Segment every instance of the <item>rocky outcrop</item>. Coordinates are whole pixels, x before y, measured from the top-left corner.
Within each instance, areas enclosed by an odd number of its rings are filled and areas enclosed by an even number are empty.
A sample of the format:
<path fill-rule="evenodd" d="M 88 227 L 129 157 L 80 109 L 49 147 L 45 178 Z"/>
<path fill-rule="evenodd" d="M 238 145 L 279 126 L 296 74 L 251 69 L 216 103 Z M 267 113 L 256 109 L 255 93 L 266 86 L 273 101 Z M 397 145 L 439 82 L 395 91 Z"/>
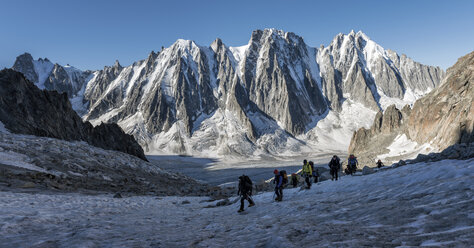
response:
<path fill-rule="evenodd" d="M 474 136 L 473 132 L 474 126 L 474 57 L 474 52 L 471 53 L 460 58 L 455 65 L 447 70 L 447 76 L 442 85 L 426 96 L 415 102 L 408 121 L 407 133 L 409 137 L 419 143 L 430 143 L 435 146 L 441 151 L 451 145 L 458 143 L 467 143 L 474 142 Z"/>
<path fill-rule="evenodd" d="M 50 74 L 44 83 L 45 89 L 50 90 L 55 90 L 59 92 L 65 92 L 70 97 L 77 95 L 84 85 L 91 72 L 83 72 L 76 69 L 72 67 L 65 67 L 55 64 Z"/>
<path fill-rule="evenodd" d="M 117 124 L 104 124 L 94 127 L 88 122 L 83 123 L 81 119 L 74 110 L 73 110 L 66 94 L 53 91 L 40 90 L 30 82 L 20 73 L 10 69 L 5 69 L 0 72 L 0 120 L 5 126 L 9 130 L 15 133 L 29 134 L 37 136 L 51 137 L 66 140 L 74 140 L 85 141 L 90 144 L 98 147 L 125 152 L 140 158 L 146 160 L 142 149 L 131 135 L 125 134 Z"/>
<path fill-rule="evenodd" d="M 370 129 L 361 128 L 355 132 L 353 134 L 348 150 L 349 154 L 356 154 L 361 165 L 372 165 L 376 161 L 377 155 L 389 152 L 386 148 L 391 144 L 396 136 L 404 132 L 403 122 L 404 124 L 404 116 L 403 112 L 396 108 L 395 105 L 390 105 L 383 114 L 381 111 L 378 112 Z M 405 106 L 404 111 L 408 111 L 409 106 Z"/>
<path fill-rule="evenodd" d="M 406 106 L 400 111 L 394 106 L 387 108 L 384 113 L 380 112 L 376 115 L 374 122 L 370 130 L 362 128 L 354 132 L 349 149 L 349 153 L 357 153 L 364 162 L 372 165 L 378 155 L 389 152 L 386 148 L 391 144 L 398 135 L 405 135 L 410 139 L 420 144 L 428 144 L 435 150 L 442 151 L 439 156 L 446 158 L 465 158 L 473 152 L 457 151 L 466 146 L 457 146 L 457 144 L 467 144 L 468 148 L 474 140 L 473 130 L 474 126 L 474 91 L 472 85 L 474 78 L 474 51 L 458 60 L 454 66 L 448 69 L 446 77 L 440 86 L 415 102 L 413 108 Z M 426 154 L 418 156 L 429 158 Z M 443 151 L 449 147 L 448 151 Z"/>
<path fill-rule="evenodd" d="M 12 68 L 12 69 L 17 71 L 22 72 L 27 79 L 32 82 L 38 82 L 38 76 L 35 70 L 34 64 L 33 61 L 34 61 L 32 55 L 28 53 L 25 53 L 17 57 Z M 44 62 L 44 61 L 41 57 L 38 61 Z M 49 62 L 49 60 L 45 59 L 46 60 Z"/>

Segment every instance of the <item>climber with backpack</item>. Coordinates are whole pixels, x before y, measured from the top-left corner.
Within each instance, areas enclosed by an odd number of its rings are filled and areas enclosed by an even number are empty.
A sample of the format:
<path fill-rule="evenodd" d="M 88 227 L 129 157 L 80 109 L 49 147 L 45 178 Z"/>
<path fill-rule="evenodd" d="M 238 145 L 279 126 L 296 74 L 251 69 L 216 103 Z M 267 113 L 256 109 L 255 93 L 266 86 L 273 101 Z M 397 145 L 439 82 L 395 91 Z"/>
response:
<path fill-rule="evenodd" d="M 349 171 L 351 175 L 356 172 L 358 163 L 357 158 L 352 154 L 351 154 L 348 159 L 348 165 Z"/>
<path fill-rule="evenodd" d="M 328 165 L 330 169 L 330 173 L 332 177 L 331 180 L 334 180 L 334 178 L 337 182 L 338 178 L 338 172 L 340 168 L 340 160 L 338 156 L 336 155 L 334 155 L 330 161 Z"/>
<path fill-rule="evenodd" d="M 273 182 L 275 185 L 275 193 L 277 197 L 276 196 L 275 201 L 282 201 L 283 195 L 283 188 L 284 186 L 287 182 L 287 178 L 286 171 L 283 170 L 279 172 L 276 168 L 274 171 L 274 173 L 275 177 Z"/>
<path fill-rule="evenodd" d="M 307 185 L 307 189 L 310 189 L 311 187 L 310 177 L 312 176 L 312 170 L 310 165 L 307 161 L 306 158 L 303 162 L 302 174 L 305 178 L 305 181 Z"/>
<path fill-rule="evenodd" d="M 384 165 L 380 159 L 379 159 L 376 164 L 378 169 L 379 168 L 380 168 L 384 166 Z"/>
<path fill-rule="evenodd" d="M 251 180 L 247 175 L 243 175 L 239 177 L 238 195 L 241 196 L 240 202 L 241 202 L 240 208 L 237 212 L 243 212 L 244 210 L 244 201 L 246 200 L 249 202 L 249 206 L 247 207 L 251 207 L 255 205 L 255 204 L 251 197 L 252 193 L 252 187 L 253 185 Z"/>

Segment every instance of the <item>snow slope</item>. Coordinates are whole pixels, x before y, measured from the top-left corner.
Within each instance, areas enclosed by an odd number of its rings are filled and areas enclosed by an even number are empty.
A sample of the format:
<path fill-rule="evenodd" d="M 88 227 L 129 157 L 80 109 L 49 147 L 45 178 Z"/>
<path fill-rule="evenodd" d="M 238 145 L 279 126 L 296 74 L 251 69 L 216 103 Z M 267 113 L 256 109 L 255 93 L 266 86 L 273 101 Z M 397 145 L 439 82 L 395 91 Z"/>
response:
<path fill-rule="evenodd" d="M 396 162 L 400 160 L 400 158 L 409 159 L 414 159 L 419 154 L 426 154 L 430 152 L 436 152 L 436 149 L 429 144 L 420 144 L 408 138 L 405 134 L 402 134 L 397 136 L 394 140 L 392 144 L 391 144 L 386 148 L 390 151 L 385 154 L 379 155 L 378 158 L 383 160 L 387 162 Z"/>
<path fill-rule="evenodd" d="M 474 201 L 473 197 L 474 159 L 464 161 L 448 160 L 431 163 L 412 164 L 394 169 L 385 169 L 367 176 L 346 176 L 337 182 L 327 181 L 314 185 L 310 190 L 290 189 L 284 191 L 284 201 L 279 203 L 272 202 L 272 192 L 255 195 L 256 206 L 248 209 L 242 214 L 237 213 L 238 203 L 227 206 L 210 208 L 205 206 L 214 205 L 207 198 L 191 197 L 134 197 L 115 199 L 108 195 L 91 196 L 74 194 L 56 195 L 0 192 L 0 243 L 6 247 L 219 247 L 396 247 L 419 246 L 442 247 L 470 247 L 474 242 Z"/>

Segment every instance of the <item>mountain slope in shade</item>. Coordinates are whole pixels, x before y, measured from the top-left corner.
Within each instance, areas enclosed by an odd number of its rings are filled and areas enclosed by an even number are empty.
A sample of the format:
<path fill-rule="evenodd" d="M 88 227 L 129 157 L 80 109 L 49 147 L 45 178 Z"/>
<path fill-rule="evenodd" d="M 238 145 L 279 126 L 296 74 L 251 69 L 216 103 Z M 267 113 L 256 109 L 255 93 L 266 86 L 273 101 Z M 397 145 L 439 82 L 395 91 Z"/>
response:
<path fill-rule="evenodd" d="M 113 123 L 107 124 L 103 123 L 94 127 L 88 122 L 83 122 L 82 120 L 72 108 L 65 93 L 59 93 L 55 91 L 40 90 L 30 82 L 20 73 L 10 69 L 5 69 L 0 71 L 0 120 L 7 129 L 14 133 L 28 134 L 37 136 L 48 137 L 72 141 L 85 141 L 91 145 L 111 150 L 116 150 L 130 154 L 146 160 L 143 150 L 133 137 L 123 132 L 119 126 Z"/>
<path fill-rule="evenodd" d="M 87 82 L 81 84 L 79 79 L 70 85 L 83 85 L 73 100 L 73 105 L 83 117 L 95 125 L 105 122 L 117 123 L 128 133 L 133 134 L 149 153 L 157 152 L 214 156 L 231 155 L 243 156 L 266 154 L 278 155 L 287 152 L 312 152 L 316 149 L 342 150 L 347 147 L 352 132 L 361 126 L 368 127 L 376 112 L 393 104 L 400 106 L 411 103 L 437 86 L 445 73 L 439 68 L 421 65 L 406 57 L 384 49 L 361 32 L 337 35 L 328 47 L 312 48 L 305 44 L 303 38 L 293 33 L 272 29 L 254 30 L 247 45 L 239 47 L 228 47 L 218 38 L 208 47 L 198 45 L 192 41 L 178 40 L 170 47 L 158 52 L 151 52 L 147 58 L 124 68 L 119 63 L 96 72 L 83 72 Z M 13 66 L 26 74 L 36 75 L 27 59 L 23 59 Z M 47 77 L 58 78 L 53 72 Z"/>

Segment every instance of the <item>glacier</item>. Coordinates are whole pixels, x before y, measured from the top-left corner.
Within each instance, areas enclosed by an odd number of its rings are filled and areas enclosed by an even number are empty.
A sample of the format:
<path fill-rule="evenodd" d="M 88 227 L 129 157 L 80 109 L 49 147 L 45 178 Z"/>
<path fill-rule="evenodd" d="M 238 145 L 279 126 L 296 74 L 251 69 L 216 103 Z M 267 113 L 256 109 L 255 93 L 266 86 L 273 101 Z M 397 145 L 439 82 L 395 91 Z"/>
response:
<path fill-rule="evenodd" d="M 111 247 L 298 247 L 306 246 L 341 247 L 375 246 L 379 247 L 434 246 L 469 247 L 474 239 L 474 217 L 472 213 L 474 202 L 472 195 L 474 172 L 474 159 L 464 161 L 450 160 L 412 164 L 396 168 L 384 168 L 371 175 L 361 176 L 344 176 L 338 181 L 326 181 L 315 184 L 309 191 L 298 188 L 285 189 L 283 202 L 274 202 L 272 192 L 258 193 L 252 197 L 257 205 L 246 209 L 242 214 L 238 214 L 239 203 L 216 207 L 216 202 L 206 197 L 180 197 L 132 196 L 118 199 L 109 194 L 89 195 L 77 194 L 19 193 L 4 191 L 0 193 L 0 243 L 7 247 L 88 247 L 92 246 Z"/>

